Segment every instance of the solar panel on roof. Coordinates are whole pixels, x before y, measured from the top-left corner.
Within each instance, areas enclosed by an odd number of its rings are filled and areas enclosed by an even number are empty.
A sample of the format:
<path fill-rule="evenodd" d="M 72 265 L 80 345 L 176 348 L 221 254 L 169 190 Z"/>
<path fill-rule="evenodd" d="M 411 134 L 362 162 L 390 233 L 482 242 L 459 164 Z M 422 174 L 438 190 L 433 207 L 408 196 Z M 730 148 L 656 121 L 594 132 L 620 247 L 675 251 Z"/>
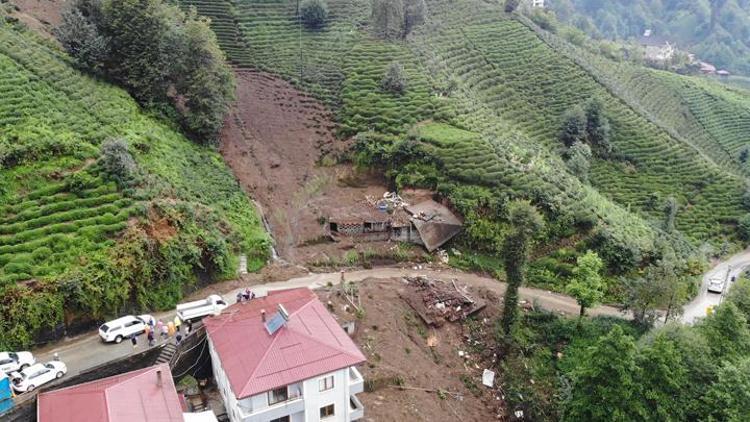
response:
<path fill-rule="evenodd" d="M 272 335 L 282 327 L 283 327 L 287 320 L 282 314 L 277 313 L 272 317 L 265 323 L 265 327 L 269 334 Z"/>

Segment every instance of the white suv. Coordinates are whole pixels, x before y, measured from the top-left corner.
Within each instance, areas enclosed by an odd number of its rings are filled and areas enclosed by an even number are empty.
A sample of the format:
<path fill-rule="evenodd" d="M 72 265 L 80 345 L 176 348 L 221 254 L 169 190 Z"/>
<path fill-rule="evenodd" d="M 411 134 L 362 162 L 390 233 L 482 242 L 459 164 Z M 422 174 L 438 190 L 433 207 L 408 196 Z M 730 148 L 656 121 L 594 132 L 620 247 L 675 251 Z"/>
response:
<path fill-rule="evenodd" d="M 45 364 L 35 364 L 26 368 L 19 372 L 13 372 L 11 375 L 14 390 L 20 393 L 30 391 L 46 383 L 62 377 L 67 371 L 67 367 L 63 362 L 57 361 L 52 361 Z"/>
<path fill-rule="evenodd" d="M 9 373 L 16 371 L 22 370 L 36 362 L 34 356 L 29 352 L 0 352 L 0 372 Z"/>
<path fill-rule="evenodd" d="M 99 331 L 100 337 L 106 342 L 111 342 L 120 343 L 122 340 L 134 335 L 139 335 L 145 331 L 145 328 L 149 321 L 153 321 L 153 317 L 150 315 L 141 315 L 137 317 L 136 316 L 128 315 L 106 323 L 100 326 Z"/>

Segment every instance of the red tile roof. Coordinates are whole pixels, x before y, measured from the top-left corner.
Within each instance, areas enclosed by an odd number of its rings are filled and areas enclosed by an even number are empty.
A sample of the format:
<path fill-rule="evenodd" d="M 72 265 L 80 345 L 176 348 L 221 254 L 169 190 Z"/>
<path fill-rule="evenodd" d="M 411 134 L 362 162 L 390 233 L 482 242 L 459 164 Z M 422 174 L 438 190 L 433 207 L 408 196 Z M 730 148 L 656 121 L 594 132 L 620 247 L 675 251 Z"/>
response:
<path fill-rule="evenodd" d="M 306 288 L 270 292 L 268 296 L 231 306 L 218 316 L 206 319 L 205 324 L 208 336 L 216 351 L 236 397 L 240 399 L 319 375 L 364 362 L 365 357 L 312 291 Z M 268 335 L 261 317 L 261 310 L 266 310 L 268 320 L 276 313 L 278 304 L 282 304 L 289 314 L 289 320 L 285 326 L 272 335 Z"/>
<path fill-rule="evenodd" d="M 61 389 L 40 393 L 37 402 L 37 422 L 183 422 L 183 413 L 168 365 L 160 365 Z M 156 371 L 161 371 L 162 385 L 158 386 Z"/>

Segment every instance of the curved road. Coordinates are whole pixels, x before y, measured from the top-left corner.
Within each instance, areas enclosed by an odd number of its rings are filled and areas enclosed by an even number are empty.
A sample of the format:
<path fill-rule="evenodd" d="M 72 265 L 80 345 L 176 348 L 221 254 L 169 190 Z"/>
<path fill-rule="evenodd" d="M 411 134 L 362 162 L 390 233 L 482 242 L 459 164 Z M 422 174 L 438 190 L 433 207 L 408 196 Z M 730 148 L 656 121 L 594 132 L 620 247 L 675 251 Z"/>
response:
<path fill-rule="evenodd" d="M 134 353 L 148 347 L 143 336 L 139 339 L 138 348 L 134 349 L 128 341 L 120 344 L 105 344 L 100 341 L 97 333 L 93 332 L 72 338 L 67 338 L 34 351 L 38 361 L 47 361 L 52 359 L 54 353 L 58 353 L 60 359 L 68 365 L 69 376 L 77 374 L 85 370 Z M 503 295 L 507 285 L 492 278 L 454 270 L 438 269 L 421 269 L 387 267 L 367 270 L 358 270 L 345 273 L 345 280 L 358 282 L 370 278 L 387 278 L 422 275 L 445 280 L 454 279 L 461 283 L 474 287 L 483 287 L 499 295 Z M 520 291 L 520 299 L 535 302 L 545 309 L 572 315 L 578 315 L 579 307 L 573 298 L 544 290 L 522 287 Z M 329 284 L 339 284 L 341 275 L 338 271 L 334 273 L 314 273 L 288 280 L 250 286 L 254 291 L 263 290 L 267 291 L 303 287 L 314 289 L 327 286 Z M 622 312 L 616 308 L 608 306 L 599 306 L 588 311 L 589 315 L 604 315 L 623 316 Z M 228 303 L 234 303 L 236 295 L 240 289 L 233 289 L 221 293 Z M 156 318 L 166 321 L 174 316 L 174 311 L 154 314 Z"/>
<path fill-rule="evenodd" d="M 745 268 L 750 267 L 750 249 L 748 249 L 721 262 L 704 274 L 698 295 L 689 303 L 683 307 L 682 323 L 691 324 L 706 316 L 708 308 L 719 304 L 732 284 L 731 279 L 736 276 L 738 279 L 740 274 Z M 720 294 L 707 291 L 709 280 L 715 278 L 726 280 L 724 287 L 724 293 Z"/>

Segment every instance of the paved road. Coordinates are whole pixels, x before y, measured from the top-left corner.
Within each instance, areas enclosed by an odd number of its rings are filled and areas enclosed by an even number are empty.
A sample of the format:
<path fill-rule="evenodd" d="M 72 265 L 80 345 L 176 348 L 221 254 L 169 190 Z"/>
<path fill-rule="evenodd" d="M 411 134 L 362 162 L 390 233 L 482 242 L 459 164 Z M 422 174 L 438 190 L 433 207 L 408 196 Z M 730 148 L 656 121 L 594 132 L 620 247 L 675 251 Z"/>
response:
<path fill-rule="evenodd" d="M 94 332 L 63 340 L 34 351 L 38 360 L 43 362 L 52 359 L 54 353 L 58 353 L 60 359 L 66 363 L 69 369 L 69 375 L 73 375 L 106 362 L 129 355 L 148 346 L 144 336 L 140 336 L 138 348 L 134 349 L 130 343 L 126 341 L 120 344 L 103 344 L 95 331 Z M 445 279 L 456 279 L 460 282 L 474 287 L 484 287 L 500 295 L 505 292 L 506 284 L 490 278 L 454 270 L 388 268 L 354 271 L 345 273 L 346 281 L 361 281 L 368 278 L 384 278 L 422 275 Z M 537 303 L 546 309 L 577 316 L 579 308 L 575 300 L 569 297 L 543 290 L 523 287 L 519 290 L 521 299 Z M 340 273 L 332 273 L 310 274 L 305 276 L 282 281 L 250 286 L 255 291 L 267 291 L 301 287 L 315 288 L 324 287 L 329 283 L 338 284 L 340 280 Z M 618 309 L 607 306 L 599 306 L 589 311 L 589 315 L 623 315 Z M 221 293 L 228 303 L 234 303 L 238 288 Z M 166 321 L 174 316 L 174 311 L 154 314 L 156 318 Z"/>
<path fill-rule="evenodd" d="M 694 300 L 684 306 L 683 310 L 682 323 L 691 324 L 706 316 L 707 309 L 712 306 L 718 305 L 722 299 L 723 294 L 707 292 L 708 281 L 713 278 L 726 279 L 724 290 L 725 294 L 731 285 L 731 278 L 739 276 L 743 269 L 750 266 L 750 249 L 724 260 L 704 274 L 701 286 L 698 294 Z"/>

